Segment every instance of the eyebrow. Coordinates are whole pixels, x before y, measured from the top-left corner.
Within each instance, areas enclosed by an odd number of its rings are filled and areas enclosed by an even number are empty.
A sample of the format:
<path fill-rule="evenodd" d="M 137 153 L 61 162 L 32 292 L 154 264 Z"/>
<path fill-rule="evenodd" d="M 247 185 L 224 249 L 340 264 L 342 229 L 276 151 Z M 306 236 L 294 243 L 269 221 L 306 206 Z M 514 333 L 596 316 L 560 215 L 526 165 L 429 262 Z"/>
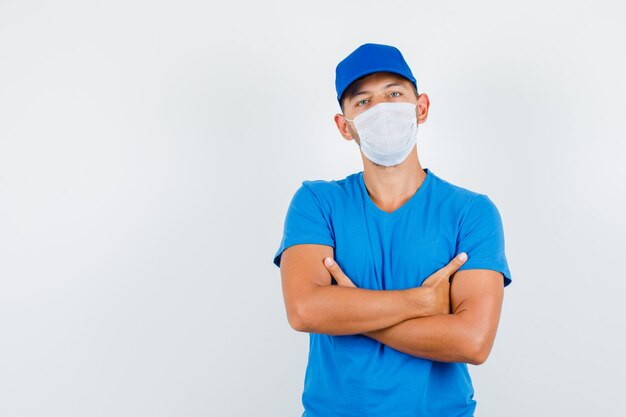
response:
<path fill-rule="evenodd" d="M 357 92 L 350 97 L 351 99 L 355 98 L 360 95 L 368 94 L 371 91 L 367 90 L 362 90 Z M 391 87 L 397 87 L 395 86 L 403 87 L 405 86 L 400 83 L 396 82 L 388 84 L 382 89 L 387 89 Z"/>

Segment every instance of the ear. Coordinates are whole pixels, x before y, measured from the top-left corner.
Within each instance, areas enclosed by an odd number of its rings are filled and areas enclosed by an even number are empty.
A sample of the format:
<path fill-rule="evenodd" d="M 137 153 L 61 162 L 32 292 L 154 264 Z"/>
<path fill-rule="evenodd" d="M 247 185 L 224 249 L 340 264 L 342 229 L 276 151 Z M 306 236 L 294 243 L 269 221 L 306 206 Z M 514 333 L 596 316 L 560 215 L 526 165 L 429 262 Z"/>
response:
<path fill-rule="evenodd" d="M 424 123 L 427 119 L 430 104 L 428 96 L 424 93 L 419 94 L 417 102 L 417 114 L 418 124 Z"/>
<path fill-rule="evenodd" d="M 344 115 L 340 114 L 336 114 L 334 117 L 334 120 L 341 135 L 347 140 L 351 140 L 354 138 L 353 137 L 348 127 L 348 123 L 345 119 Z"/>

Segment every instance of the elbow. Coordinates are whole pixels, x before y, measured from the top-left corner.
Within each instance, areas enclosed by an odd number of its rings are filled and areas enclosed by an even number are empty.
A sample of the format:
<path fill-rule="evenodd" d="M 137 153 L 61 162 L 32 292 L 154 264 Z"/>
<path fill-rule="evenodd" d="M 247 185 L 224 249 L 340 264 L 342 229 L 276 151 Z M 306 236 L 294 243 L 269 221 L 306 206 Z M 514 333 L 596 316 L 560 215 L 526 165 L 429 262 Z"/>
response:
<path fill-rule="evenodd" d="M 306 309 L 302 302 L 293 304 L 294 305 L 287 308 L 287 318 L 290 326 L 295 330 L 299 332 L 305 332 L 309 333 L 313 330 L 308 319 L 309 315 L 306 313 Z"/>
<path fill-rule="evenodd" d="M 493 340 L 492 340 L 484 335 L 478 335 L 474 337 L 469 341 L 466 348 L 466 352 L 464 354 L 466 362 L 472 365 L 480 365 L 485 363 L 491 351 Z"/>
<path fill-rule="evenodd" d="M 487 359 L 489 353 L 479 352 L 480 353 L 475 353 L 467 356 L 466 362 L 472 365 L 479 366 L 477 365 L 482 365 Z"/>

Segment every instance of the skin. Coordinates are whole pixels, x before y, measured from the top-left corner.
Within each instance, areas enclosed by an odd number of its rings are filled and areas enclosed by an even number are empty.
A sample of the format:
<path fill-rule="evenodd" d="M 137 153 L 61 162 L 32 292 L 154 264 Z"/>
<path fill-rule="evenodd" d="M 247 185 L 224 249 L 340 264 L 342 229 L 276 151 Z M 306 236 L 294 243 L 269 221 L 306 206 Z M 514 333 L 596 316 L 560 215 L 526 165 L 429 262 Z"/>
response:
<path fill-rule="evenodd" d="M 456 271 L 464 262 L 460 253 L 448 265 L 427 278 L 422 286 L 403 290 L 373 290 L 357 288 L 333 259 L 333 248 L 325 245 L 302 244 L 289 247 L 283 253 L 281 260 L 281 274 L 284 300 L 290 325 L 298 331 L 336 335 L 363 334 L 388 346 L 413 356 L 445 362 L 464 362 L 478 365 L 486 360 L 492 348 L 498 326 L 503 298 L 503 278 L 500 272 L 482 269 Z M 417 95 L 409 80 L 391 73 L 375 73 L 358 80 L 351 85 L 342 101 L 343 114 L 334 115 L 334 119 L 338 129 L 344 139 L 359 142 L 358 134 L 350 119 L 381 102 L 409 102 L 415 104 L 418 123 L 424 123 L 427 119 L 430 103 L 426 93 Z M 372 162 L 361 152 L 363 163 L 363 177 L 370 198 L 381 210 L 392 212 L 404 204 L 420 187 L 426 176 L 415 147 L 405 161 L 390 168 Z M 336 279 L 338 285 L 331 285 L 331 277 Z"/>
<path fill-rule="evenodd" d="M 332 258 L 334 249 L 330 246 L 313 244 L 299 244 L 287 248 L 283 253 L 281 260 L 281 270 L 283 294 L 289 323 L 297 331 L 338 335 L 358 334 L 386 328 L 412 318 L 450 313 L 449 294 L 449 278 L 463 262 L 459 260 L 454 261 L 450 266 L 435 273 L 424 282 L 422 286 L 403 290 L 374 290 L 357 288 L 353 285 L 341 286 L 331 284 L 331 273 L 323 263 L 325 258 Z"/>
<path fill-rule="evenodd" d="M 335 114 L 334 120 L 340 133 L 345 140 L 354 140 L 360 144 L 355 125 L 345 119 L 353 119 L 363 112 L 381 102 L 408 102 L 413 104 L 417 103 L 416 114 L 418 124 L 426 123 L 430 102 L 428 96 L 423 93 L 416 96 L 412 83 L 403 77 L 394 74 L 382 72 L 372 74 L 361 79 L 352 84 L 349 89 L 354 95 L 344 96 L 342 100 L 343 114 Z M 405 161 L 395 166 L 387 167 L 371 162 L 361 151 L 361 156 L 363 163 L 363 175 L 370 197 L 378 207 L 385 211 L 392 212 L 406 202 L 417 190 L 426 176 L 419 162 L 416 145 Z"/>

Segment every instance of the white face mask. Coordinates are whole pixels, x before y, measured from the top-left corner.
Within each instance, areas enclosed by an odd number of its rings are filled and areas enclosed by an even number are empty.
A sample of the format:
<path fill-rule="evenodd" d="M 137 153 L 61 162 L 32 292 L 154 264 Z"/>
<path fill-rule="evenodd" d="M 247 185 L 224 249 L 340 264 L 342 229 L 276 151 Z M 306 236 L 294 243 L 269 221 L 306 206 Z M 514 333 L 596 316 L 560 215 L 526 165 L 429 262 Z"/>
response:
<path fill-rule="evenodd" d="M 390 166 L 399 164 L 407 158 L 416 142 L 417 129 L 416 104 L 408 103 L 380 103 L 360 114 L 353 119 L 345 119 L 354 123 L 360 140 L 360 147 L 365 156 L 371 161 L 384 166 Z"/>

